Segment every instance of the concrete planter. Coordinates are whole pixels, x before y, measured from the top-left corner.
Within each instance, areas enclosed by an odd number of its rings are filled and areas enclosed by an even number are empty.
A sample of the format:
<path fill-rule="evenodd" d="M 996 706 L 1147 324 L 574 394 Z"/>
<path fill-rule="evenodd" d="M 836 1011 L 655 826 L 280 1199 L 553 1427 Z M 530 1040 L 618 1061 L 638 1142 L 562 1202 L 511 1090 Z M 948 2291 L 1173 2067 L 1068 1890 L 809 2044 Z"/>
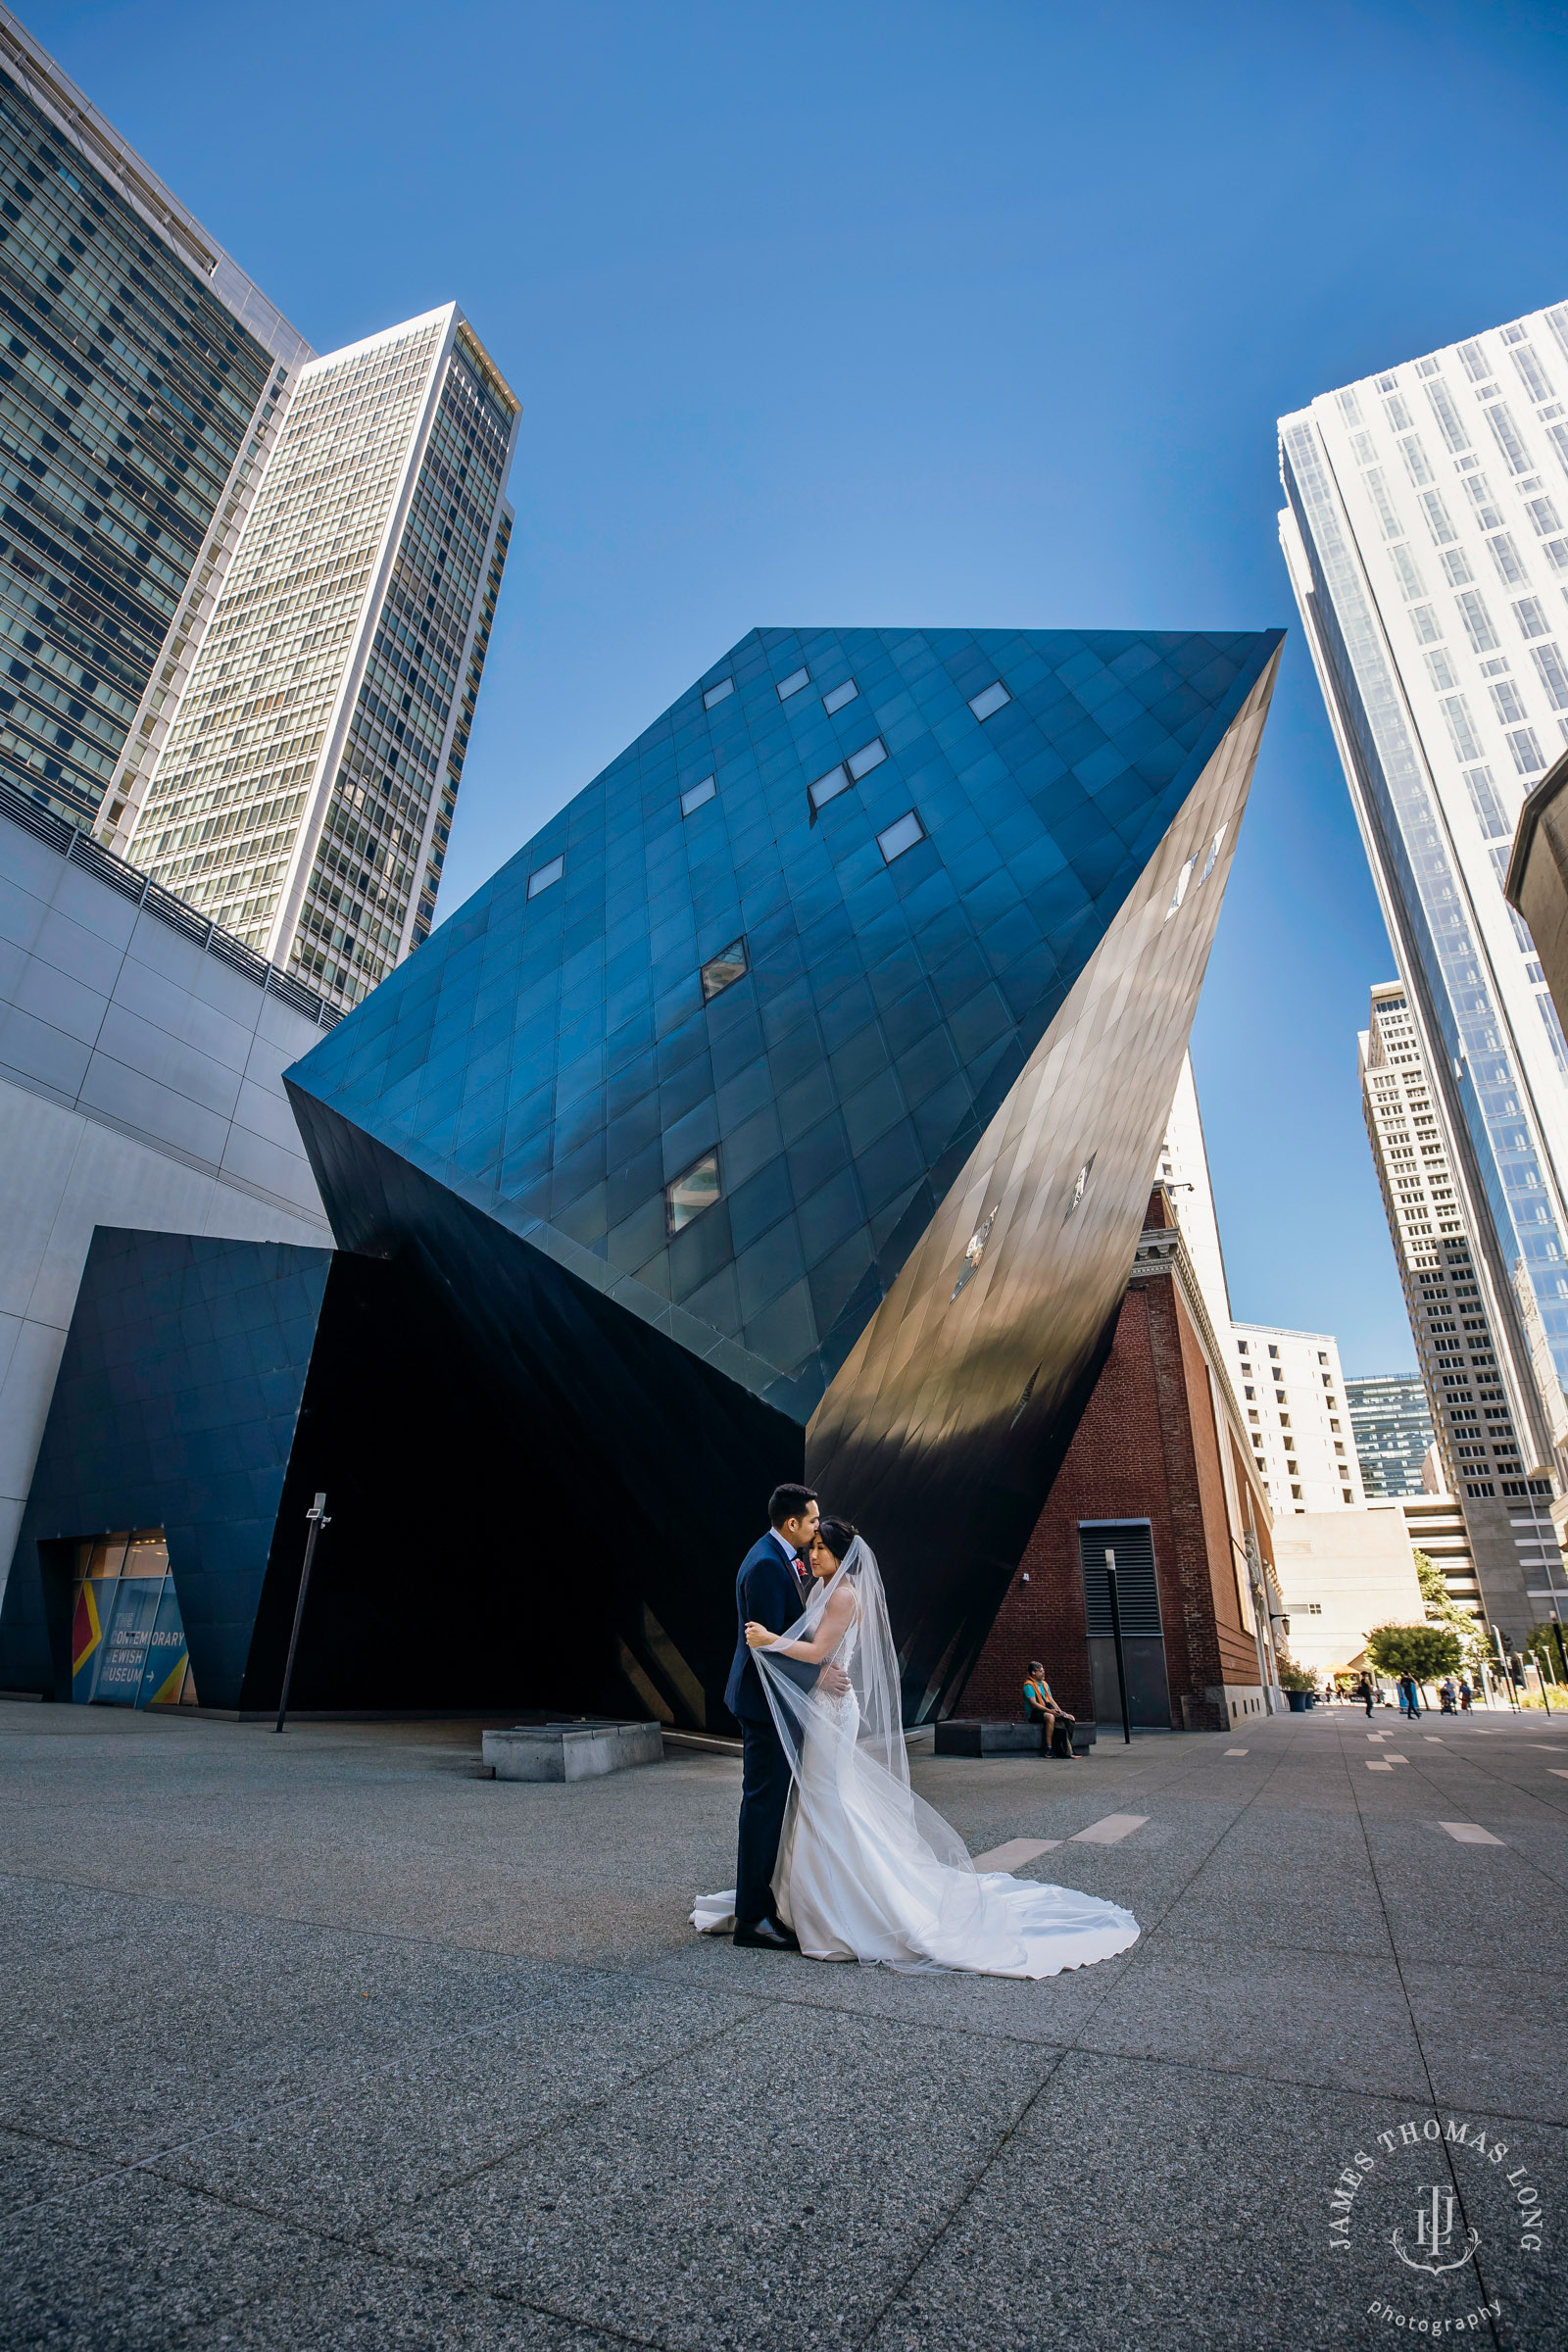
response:
<path fill-rule="evenodd" d="M 977 1719 L 952 1719 L 935 1725 L 935 1752 L 940 1755 L 978 1756 L 1001 1754 L 1043 1754 L 1043 1725 L 1037 1722 L 983 1722 Z M 1075 1752 L 1083 1752 L 1096 1742 L 1097 1728 L 1093 1721 L 1072 1726 L 1072 1742 Z"/>
<path fill-rule="evenodd" d="M 497 1781 L 568 1782 L 597 1777 L 662 1759 L 662 1727 L 656 1722 L 616 1722 L 606 1719 L 575 1719 L 484 1732 L 482 1743 L 483 1763 L 493 1769 Z"/>

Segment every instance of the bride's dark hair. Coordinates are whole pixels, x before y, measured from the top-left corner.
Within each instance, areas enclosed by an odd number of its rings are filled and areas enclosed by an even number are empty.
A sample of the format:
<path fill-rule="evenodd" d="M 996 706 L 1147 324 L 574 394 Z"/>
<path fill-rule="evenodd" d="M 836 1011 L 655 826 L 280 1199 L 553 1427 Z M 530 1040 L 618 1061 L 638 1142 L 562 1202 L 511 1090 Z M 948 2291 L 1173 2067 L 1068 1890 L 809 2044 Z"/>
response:
<path fill-rule="evenodd" d="M 857 1537 L 858 1531 L 853 1524 L 836 1518 L 822 1518 L 819 1523 L 817 1531 L 818 1538 L 829 1551 L 842 1564 Z"/>

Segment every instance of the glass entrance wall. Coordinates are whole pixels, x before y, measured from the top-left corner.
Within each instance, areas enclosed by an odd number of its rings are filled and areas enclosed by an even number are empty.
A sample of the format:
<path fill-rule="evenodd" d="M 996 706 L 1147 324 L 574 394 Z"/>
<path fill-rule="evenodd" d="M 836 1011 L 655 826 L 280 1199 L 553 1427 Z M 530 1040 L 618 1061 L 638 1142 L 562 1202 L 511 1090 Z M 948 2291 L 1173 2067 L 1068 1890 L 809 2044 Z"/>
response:
<path fill-rule="evenodd" d="M 129 1706 L 198 1704 L 163 1529 L 146 1529 L 84 1540 L 75 1545 L 73 1603 L 73 1700 Z"/>

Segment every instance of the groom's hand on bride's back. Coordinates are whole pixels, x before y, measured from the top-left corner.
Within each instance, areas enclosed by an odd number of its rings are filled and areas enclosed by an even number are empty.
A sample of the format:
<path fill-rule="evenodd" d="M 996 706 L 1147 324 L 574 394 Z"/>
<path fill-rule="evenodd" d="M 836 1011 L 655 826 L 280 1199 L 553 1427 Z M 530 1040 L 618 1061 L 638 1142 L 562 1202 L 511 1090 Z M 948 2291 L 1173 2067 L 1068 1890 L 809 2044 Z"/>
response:
<path fill-rule="evenodd" d="M 841 1697 L 849 1692 L 852 1687 L 848 1674 L 840 1667 L 832 1663 L 826 1663 L 819 1669 L 818 1688 L 830 1696 Z"/>

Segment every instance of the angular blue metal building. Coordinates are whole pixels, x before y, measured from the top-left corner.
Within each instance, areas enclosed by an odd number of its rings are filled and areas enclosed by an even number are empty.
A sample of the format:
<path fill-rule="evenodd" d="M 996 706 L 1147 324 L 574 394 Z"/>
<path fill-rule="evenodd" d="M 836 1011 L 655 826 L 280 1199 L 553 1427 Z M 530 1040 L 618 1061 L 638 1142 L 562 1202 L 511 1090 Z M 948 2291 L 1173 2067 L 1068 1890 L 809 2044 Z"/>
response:
<path fill-rule="evenodd" d="M 720 1725 L 735 1566 L 778 1479 L 806 1474 L 874 1544 L 889 1581 L 911 1718 L 952 1702 L 990 1625 L 1108 1345 L 1205 964 L 1276 669 L 1281 634 L 766 629 L 744 638 L 290 1073 L 291 1094 L 342 1251 L 352 1252 L 378 1408 L 322 1395 L 300 1438 L 292 1488 L 361 1482 L 363 1526 L 334 1512 L 335 1576 L 370 1578 L 414 1545 L 423 1611 L 471 1627 L 469 1689 L 432 1690 L 416 1633 L 393 1608 L 354 1672 L 345 1633 L 317 1703 L 629 1705 L 688 1724 Z M 336 1410 L 353 1421 L 356 1467 L 332 1460 Z M 402 1538 L 368 1463 L 404 1487 Z M 278 1613 L 266 1640 L 247 1688 L 264 1704 Z M 271 1581 L 290 1590 L 300 1536 L 290 1529 Z"/>

